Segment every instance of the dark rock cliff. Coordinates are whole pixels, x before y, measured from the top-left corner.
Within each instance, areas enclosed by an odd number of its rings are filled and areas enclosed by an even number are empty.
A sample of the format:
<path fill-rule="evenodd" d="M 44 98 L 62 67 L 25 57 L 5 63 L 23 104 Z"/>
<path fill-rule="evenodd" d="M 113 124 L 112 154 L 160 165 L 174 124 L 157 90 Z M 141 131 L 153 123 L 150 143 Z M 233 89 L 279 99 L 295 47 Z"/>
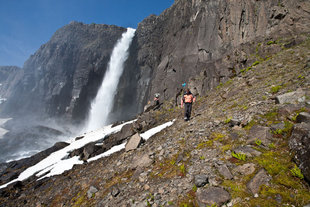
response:
<path fill-rule="evenodd" d="M 25 113 L 33 112 L 37 114 L 46 114 L 49 116 L 62 116 L 64 115 L 73 120 L 84 120 L 89 104 L 96 94 L 106 69 L 113 47 L 122 34 L 126 29 L 117 26 L 101 25 L 94 24 L 88 25 L 76 22 L 71 22 L 70 24 L 58 30 L 53 36 L 49 42 L 41 46 L 39 50 L 26 61 L 23 68 L 23 77 L 15 86 L 13 93 L 7 103 L 5 108 L 7 113 Z"/>
<path fill-rule="evenodd" d="M 132 45 L 129 60 L 130 64 L 123 74 L 120 89 L 127 88 L 128 90 L 120 91 L 117 106 L 118 110 L 128 102 L 128 97 L 135 100 L 136 111 L 141 111 L 148 100 L 152 100 L 154 94 L 160 92 L 162 100 L 173 99 L 178 99 L 182 89 L 181 84 L 185 82 L 197 94 L 203 95 L 210 89 L 225 81 L 230 77 L 236 75 L 241 69 L 251 65 L 257 60 L 265 57 L 253 56 L 247 56 L 254 53 L 257 46 L 260 42 L 275 41 L 284 36 L 309 32 L 310 24 L 310 6 L 309 1 L 299 1 L 287 0 L 279 1 L 223 0 L 219 1 L 213 0 L 177 0 L 171 7 L 158 16 L 152 15 L 141 22 L 137 28 L 135 40 Z M 124 114 L 128 108 L 124 108 Z M 127 81 L 128 76 L 132 77 Z"/>

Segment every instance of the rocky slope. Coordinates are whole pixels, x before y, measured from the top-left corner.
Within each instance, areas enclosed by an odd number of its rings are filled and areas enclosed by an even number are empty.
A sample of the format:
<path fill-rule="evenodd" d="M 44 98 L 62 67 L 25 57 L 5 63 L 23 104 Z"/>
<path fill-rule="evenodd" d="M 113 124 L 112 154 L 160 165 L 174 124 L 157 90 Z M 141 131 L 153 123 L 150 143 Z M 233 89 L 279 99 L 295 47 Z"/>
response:
<path fill-rule="evenodd" d="M 309 182 L 309 141 L 310 51 L 310 35 L 301 35 L 270 41 L 264 40 L 256 45 L 253 53 L 247 54 L 258 59 L 251 67 L 241 68 L 235 77 L 229 79 L 208 92 L 205 96 L 200 96 L 194 106 L 192 119 L 188 122 L 183 121 L 182 110 L 175 106 L 174 101 L 165 102 L 160 109 L 141 114 L 135 124 L 125 127 L 120 134 L 109 137 L 111 143 L 118 137 L 123 137 L 114 143 L 121 142 L 136 132 L 141 132 L 161 123 L 176 119 L 173 125 L 154 136 L 134 150 L 118 152 L 108 157 L 82 165 L 78 165 L 61 175 L 38 181 L 33 177 L 26 181 L 13 184 L 0 191 L 0 206 L 183 206 L 305 206 L 310 203 Z M 270 49 L 276 52 L 270 54 Z M 104 144 L 103 147 L 111 147 Z"/>

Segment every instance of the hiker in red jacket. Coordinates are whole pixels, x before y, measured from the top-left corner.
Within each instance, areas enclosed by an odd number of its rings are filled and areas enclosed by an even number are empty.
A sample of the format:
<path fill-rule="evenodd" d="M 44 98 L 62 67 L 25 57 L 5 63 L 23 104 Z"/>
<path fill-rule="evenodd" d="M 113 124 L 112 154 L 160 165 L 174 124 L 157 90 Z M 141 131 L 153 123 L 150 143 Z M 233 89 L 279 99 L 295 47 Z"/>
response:
<path fill-rule="evenodd" d="M 181 108 L 183 108 L 183 104 L 185 104 L 184 116 L 184 120 L 186 121 L 190 120 L 191 113 L 192 107 L 192 103 L 195 102 L 196 99 L 190 91 L 189 89 L 186 89 L 186 91 L 181 100 Z"/>

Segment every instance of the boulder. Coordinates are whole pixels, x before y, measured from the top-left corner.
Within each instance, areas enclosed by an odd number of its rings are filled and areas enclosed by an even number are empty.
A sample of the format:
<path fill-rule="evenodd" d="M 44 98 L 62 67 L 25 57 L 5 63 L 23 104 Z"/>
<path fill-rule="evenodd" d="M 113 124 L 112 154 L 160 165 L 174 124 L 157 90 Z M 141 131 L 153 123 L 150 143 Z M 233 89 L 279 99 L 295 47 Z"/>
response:
<path fill-rule="evenodd" d="M 275 97 L 275 102 L 278 104 L 295 104 L 300 102 L 304 102 L 303 99 L 304 101 L 303 97 L 305 97 L 305 91 L 301 90 L 303 89 L 298 89 L 297 91 L 286 93 Z"/>
<path fill-rule="evenodd" d="M 245 163 L 247 164 L 237 166 L 237 167 L 233 169 L 233 173 L 239 173 L 243 175 L 249 175 L 253 173 L 254 173 L 255 169 L 255 164 L 251 163 Z"/>
<path fill-rule="evenodd" d="M 306 112 L 301 112 L 296 118 L 296 122 L 299 123 L 303 122 L 308 123 L 310 123 L 310 114 Z"/>
<path fill-rule="evenodd" d="M 219 172 L 225 179 L 229 179 L 229 180 L 233 179 L 233 176 L 230 171 L 226 165 L 226 164 L 222 165 L 218 165 L 216 166 L 218 171 L 219 171 Z"/>
<path fill-rule="evenodd" d="M 293 129 L 291 137 L 289 139 L 289 146 L 290 148 L 295 154 L 294 158 L 296 163 L 298 164 L 298 166 L 301 170 L 305 178 L 309 183 L 310 179 L 310 127 L 309 123 L 301 122 L 303 123 L 297 124 L 295 125 Z"/>
<path fill-rule="evenodd" d="M 201 187 L 205 186 L 208 182 L 208 176 L 206 175 L 199 174 L 201 175 L 195 175 L 194 179 L 194 183 L 197 187 Z"/>
<path fill-rule="evenodd" d="M 197 196 L 197 201 L 200 207 L 201 206 L 210 206 L 214 205 L 221 206 L 229 201 L 231 198 L 230 194 L 225 190 L 223 188 L 217 187 L 210 187 L 206 189 L 202 188 L 200 188 L 198 189 L 196 194 Z"/>
<path fill-rule="evenodd" d="M 123 138 L 127 138 L 131 136 L 135 133 L 133 129 L 133 124 L 131 123 L 132 124 L 128 124 L 124 125 L 119 133 L 119 136 Z"/>
<path fill-rule="evenodd" d="M 256 125 L 250 129 L 248 137 L 250 138 L 247 140 L 247 144 L 255 144 L 255 141 L 258 139 L 262 141 L 262 145 L 263 144 L 266 146 L 270 144 L 271 143 L 272 135 L 269 128 L 267 127 Z"/>
<path fill-rule="evenodd" d="M 249 146 L 240 146 L 236 148 L 233 151 L 236 153 L 244 154 L 248 157 L 258 156 L 261 155 L 261 152 L 258 151 Z"/>
<path fill-rule="evenodd" d="M 248 190 L 254 195 L 259 193 L 260 187 L 263 185 L 269 185 L 269 180 L 270 182 L 271 178 L 264 169 L 261 169 L 251 180 L 247 185 Z"/>
<path fill-rule="evenodd" d="M 150 166 L 154 161 L 151 159 L 150 159 L 148 154 L 145 154 L 141 156 L 139 155 L 137 155 L 137 156 L 133 158 L 132 165 L 132 167 L 133 169 L 146 167 Z"/>
<path fill-rule="evenodd" d="M 86 160 L 98 154 L 96 152 L 101 149 L 101 147 L 96 145 L 93 141 L 92 143 L 90 143 L 83 147 L 83 151 L 81 157 L 84 160 Z"/>
<path fill-rule="evenodd" d="M 88 199 L 92 198 L 94 194 L 98 192 L 98 191 L 94 186 L 90 186 L 90 188 L 87 192 L 87 195 Z"/>
<path fill-rule="evenodd" d="M 126 144 L 125 149 L 126 152 L 132 150 L 137 149 L 140 144 L 142 141 L 142 139 L 138 133 L 136 133 L 136 134 L 132 136 Z"/>

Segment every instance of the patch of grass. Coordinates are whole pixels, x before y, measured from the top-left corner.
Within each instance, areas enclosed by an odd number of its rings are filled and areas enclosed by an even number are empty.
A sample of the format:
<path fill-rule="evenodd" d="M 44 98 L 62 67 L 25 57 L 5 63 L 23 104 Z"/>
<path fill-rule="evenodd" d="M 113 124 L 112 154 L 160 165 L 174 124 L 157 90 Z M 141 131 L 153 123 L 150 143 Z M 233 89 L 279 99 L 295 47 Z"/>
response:
<path fill-rule="evenodd" d="M 301 179 L 304 179 L 304 175 L 302 174 L 300 169 L 295 165 L 293 169 L 292 169 L 289 171 L 293 174 L 292 175 Z"/>
<path fill-rule="evenodd" d="M 268 119 L 266 120 L 272 123 L 276 121 L 277 119 L 278 121 L 278 110 L 279 109 L 275 108 L 265 114 L 259 116 L 263 119 Z"/>
<path fill-rule="evenodd" d="M 224 152 L 228 150 L 231 150 L 232 149 L 232 145 L 230 144 L 226 144 L 228 145 L 225 145 L 221 147 L 221 151 Z"/>
<path fill-rule="evenodd" d="M 267 146 L 271 149 L 274 149 L 275 147 L 274 143 L 271 143 Z"/>
<path fill-rule="evenodd" d="M 247 190 L 246 183 L 250 180 L 246 178 L 245 178 L 241 181 L 243 182 L 238 182 L 230 180 L 224 180 L 222 184 L 222 186 L 227 187 L 233 199 L 234 198 L 244 198 L 250 196 L 250 195 Z"/>
<path fill-rule="evenodd" d="M 302 80 L 305 79 L 305 76 L 301 75 L 300 74 L 297 78 Z"/>
<path fill-rule="evenodd" d="M 180 171 L 182 176 L 185 176 L 186 172 L 186 169 L 184 164 L 181 164 L 179 168 Z"/>
<path fill-rule="evenodd" d="M 232 157 L 238 158 L 236 159 L 244 161 L 246 160 L 246 155 L 245 154 L 232 152 L 232 154 L 231 152 Z"/>
<path fill-rule="evenodd" d="M 190 190 L 190 191 L 186 193 L 186 195 L 179 198 L 178 205 L 176 206 L 183 207 L 197 207 L 198 205 L 198 203 L 196 201 L 196 192 L 194 190 Z"/>
<path fill-rule="evenodd" d="M 257 124 L 256 121 L 252 120 L 243 128 L 246 130 L 250 130 L 253 126 Z"/>
<path fill-rule="evenodd" d="M 217 85 L 216 89 L 220 89 L 223 85 L 223 83 L 221 81 L 218 86 Z"/>
<path fill-rule="evenodd" d="M 219 142 L 223 141 L 223 138 L 227 136 L 225 134 L 213 132 L 210 137 L 210 140 L 200 143 L 197 145 L 196 149 L 210 148 L 214 146 L 213 145 L 214 141 L 221 141 Z"/>
<path fill-rule="evenodd" d="M 271 40 L 267 42 L 267 45 L 277 44 L 277 41 L 276 41 Z"/>
<path fill-rule="evenodd" d="M 271 93 L 274 94 L 278 92 L 279 92 L 279 90 L 283 87 L 280 85 L 276 85 L 278 86 L 272 86 L 270 90 Z"/>
<path fill-rule="evenodd" d="M 282 185 L 275 185 L 267 186 L 263 185 L 260 192 L 261 196 L 262 197 L 257 200 L 257 203 L 259 203 L 264 206 L 263 204 L 267 204 L 266 206 L 279 206 L 279 204 L 275 201 L 276 196 L 280 195 L 282 199 L 282 203 L 290 203 L 291 205 L 298 206 L 304 206 L 308 204 L 310 200 L 310 194 L 308 190 L 299 188 L 297 189 L 291 189 L 286 187 Z"/>
<path fill-rule="evenodd" d="M 259 61 L 255 61 L 252 65 L 252 66 L 256 66 L 257 65 L 261 63 Z"/>
<path fill-rule="evenodd" d="M 87 201 L 86 193 L 84 192 L 80 192 L 73 198 L 72 199 L 72 203 L 73 201 L 72 205 L 73 207 L 77 207 L 81 206 L 81 205 L 86 203 Z"/>
<path fill-rule="evenodd" d="M 289 158 L 285 157 L 279 153 L 274 152 L 272 151 L 268 151 L 270 152 L 263 153 L 261 156 L 254 158 L 258 163 L 261 166 L 265 169 L 266 169 L 269 174 L 273 176 L 278 174 L 283 171 L 288 171 L 288 166 L 289 162 L 287 161 L 288 159 Z"/>
<path fill-rule="evenodd" d="M 226 124 L 227 124 L 231 121 L 232 117 L 227 118 L 224 122 Z"/>
<path fill-rule="evenodd" d="M 259 146 L 263 143 L 262 142 L 261 140 L 257 138 L 255 141 L 255 143 L 258 147 Z"/>

